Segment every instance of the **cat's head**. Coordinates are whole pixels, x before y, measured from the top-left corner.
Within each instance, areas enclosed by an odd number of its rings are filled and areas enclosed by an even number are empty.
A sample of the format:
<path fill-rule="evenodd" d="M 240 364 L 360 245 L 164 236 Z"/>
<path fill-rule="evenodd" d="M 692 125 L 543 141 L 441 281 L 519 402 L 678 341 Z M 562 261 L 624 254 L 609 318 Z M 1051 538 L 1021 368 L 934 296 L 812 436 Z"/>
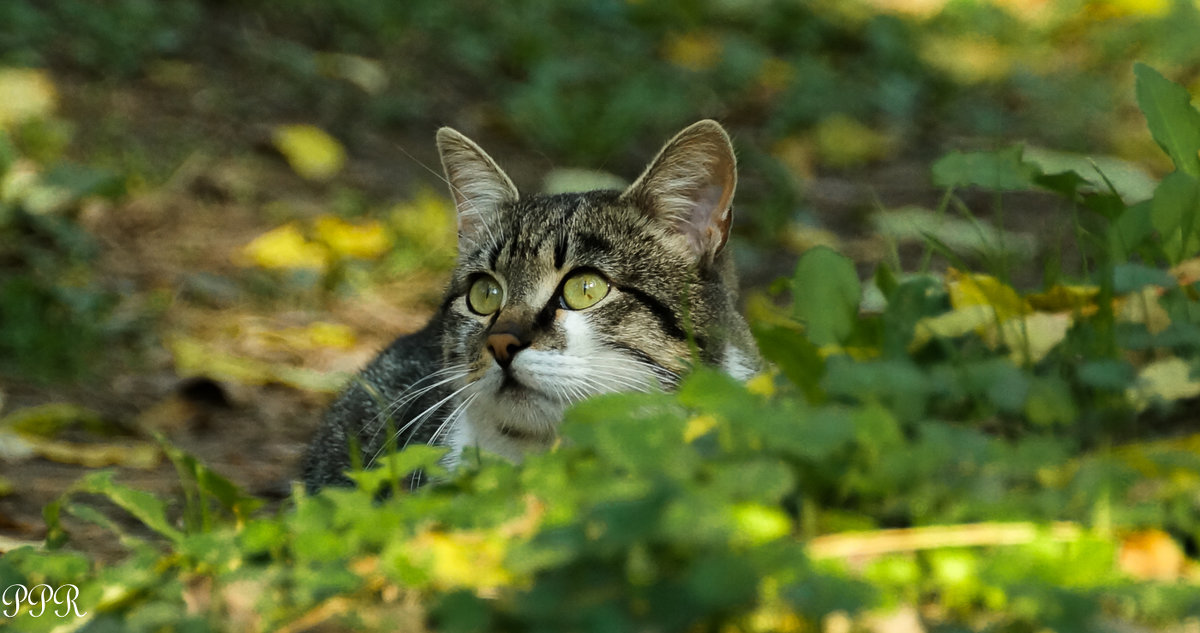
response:
<path fill-rule="evenodd" d="M 458 215 L 459 254 L 446 299 L 443 341 L 446 366 L 463 372 L 455 405 L 461 413 L 450 438 L 457 448 L 473 444 L 513 459 L 553 442 L 564 408 L 586 396 L 604 392 L 672 387 L 696 351 L 702 361 L 725 366 L 732 373 L 748 374 L 758 362 L 744 324 L 735 311 L 735 280 L 724 248 L 729 235 L 736 178 L 735 156 L 728 136 L 718 123 L 705 119 L 685 129 L 666 144 L 638 179 L 627 190 L 521 196 L 510 179 L 478 145 L 452 129 L 442 128 L 436 138 Z"/>

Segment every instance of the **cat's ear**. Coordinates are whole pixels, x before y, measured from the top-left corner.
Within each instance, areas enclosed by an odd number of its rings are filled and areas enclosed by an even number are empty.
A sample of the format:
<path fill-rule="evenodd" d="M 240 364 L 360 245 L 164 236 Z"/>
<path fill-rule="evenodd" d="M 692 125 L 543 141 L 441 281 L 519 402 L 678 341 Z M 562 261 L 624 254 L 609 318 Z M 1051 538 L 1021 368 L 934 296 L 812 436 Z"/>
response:
<path fill-rule="evenodd" d="M 719 124 L 712 120 L 702 120 L 684 129 L 665 145 L 654 160 L 632 185 L 622 194 L 622 198 L 669 222 L 672 227 L 686 238 L 698 258 L 710 260 L 726 245 L 732 220 L 732 200 L 736 185 L 736 161 L 729 136 Z"/>
<path fill-rule="evenodd" d="M 438 130 L 436 140 L 445 176 L 456 205 L 460 248 L 473 246 L 492 233 L 497 224 L 498 210 L 502 205 L 518 200 L 519 193 L 511 180 L 487 153 L 471 140 L 452 128 L 444 127 Z"/>

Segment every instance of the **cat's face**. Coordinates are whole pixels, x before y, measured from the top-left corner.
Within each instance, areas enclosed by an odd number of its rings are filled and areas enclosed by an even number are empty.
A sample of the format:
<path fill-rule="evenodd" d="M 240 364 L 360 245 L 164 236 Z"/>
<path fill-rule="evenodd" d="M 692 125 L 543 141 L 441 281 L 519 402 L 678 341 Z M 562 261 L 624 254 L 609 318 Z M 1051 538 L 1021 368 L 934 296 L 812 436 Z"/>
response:
<path fill-rule="evenodd" d="M 672 387 L 687 364 L 692 343 L 705 347 L 711 323 L 732 309 L 730 281 L 722 271 L 721 250 L 727 236 L 734 179 L 732 150 L 724 133 L 714 122 L 701 122 L 677 136 L 629 190 L 523 197 L 485 153 L 453 130 L 438 133 L 443 162 L 459 207 L 460 245 L 458 262 L 449 288 L 443 333 L 445 366 L 460 375 L 454 410 L 459 412 L 450 440 L 457 450 L 473 444 L 513 459 L 552 443 L 565 408 L 591 394 Z"/>

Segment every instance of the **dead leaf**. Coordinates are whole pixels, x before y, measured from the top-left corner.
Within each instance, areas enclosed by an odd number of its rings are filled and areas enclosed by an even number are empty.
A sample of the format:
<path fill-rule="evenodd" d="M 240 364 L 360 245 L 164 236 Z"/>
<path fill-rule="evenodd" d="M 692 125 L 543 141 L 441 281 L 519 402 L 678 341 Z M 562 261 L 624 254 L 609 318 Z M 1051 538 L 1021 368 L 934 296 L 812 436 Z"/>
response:
<path fill-rule="evenodd" d="M 330 260 L 330 252 L 324 245 L 308 240 L 295 223 L 288 223 L 262 234 L 243 247 L 237 258 L 237 263 L 271 269 L 311 269 L 323 271 L 328 268 Z"/>
<path fill-rule="evenodd" d="M 151 469 L 158 465 L 161 455 L 158 445 L 146 442 L 112 443 L 90 443 L 70 442 L 27 436 L 26 440 L 36 455 L 60 463 L 81 465 L 90 468 L 97 468 L 109 466 L 119 466 L 137 469 Z"/>
<path fill-rule="evenodd" d="M 314 226 L 316 237 L 334 253 L 344 257 L 353 257 L 363 259 L 376 259 L 392 248 L 393 244 L 382 223 L 375 221 L 369 221 L 359 224 L 351 224 L 335 216 L 324 215 L 318 218 Z"/>
<path fill-rule="evenodd" d="M 301 124 L 277 126 L 272 136 L 273 143 L 296 173 L 308 180 L 322 181 L 330 179 L 342 169 L 346 160 L 345 151 L 340 143 L 326 132 L 315 126 Z"/>
<path fill-rule="evenodd" d="M 1139 410 L 1148 407 L 1153 401 L 1171 401 L 1200 396 L 1200 381 L 1191 377 L 1191 365 L 1177 356 L 1149 363 L 1139 371 L 1135 384 L 1126 390 L 1126 397 Z"/>

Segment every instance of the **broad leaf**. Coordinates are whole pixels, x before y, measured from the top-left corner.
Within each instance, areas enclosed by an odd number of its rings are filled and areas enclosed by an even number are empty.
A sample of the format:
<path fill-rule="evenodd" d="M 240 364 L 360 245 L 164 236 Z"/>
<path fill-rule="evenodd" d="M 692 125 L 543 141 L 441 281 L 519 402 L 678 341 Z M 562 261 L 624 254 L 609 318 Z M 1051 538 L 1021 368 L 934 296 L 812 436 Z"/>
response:
<path fill-rule="evenodd" d="M 1185 88 L 1168 80 L 1153 68 L 1140 63 L 1135 65 L 1136 91 L 1138 105 L 1146 117 L 1149 128 L 1154 139 L 1171 158 L 1178 170 L 1200 179 L 1200 113 L 1191 104 L 1191 97 Z"/>

